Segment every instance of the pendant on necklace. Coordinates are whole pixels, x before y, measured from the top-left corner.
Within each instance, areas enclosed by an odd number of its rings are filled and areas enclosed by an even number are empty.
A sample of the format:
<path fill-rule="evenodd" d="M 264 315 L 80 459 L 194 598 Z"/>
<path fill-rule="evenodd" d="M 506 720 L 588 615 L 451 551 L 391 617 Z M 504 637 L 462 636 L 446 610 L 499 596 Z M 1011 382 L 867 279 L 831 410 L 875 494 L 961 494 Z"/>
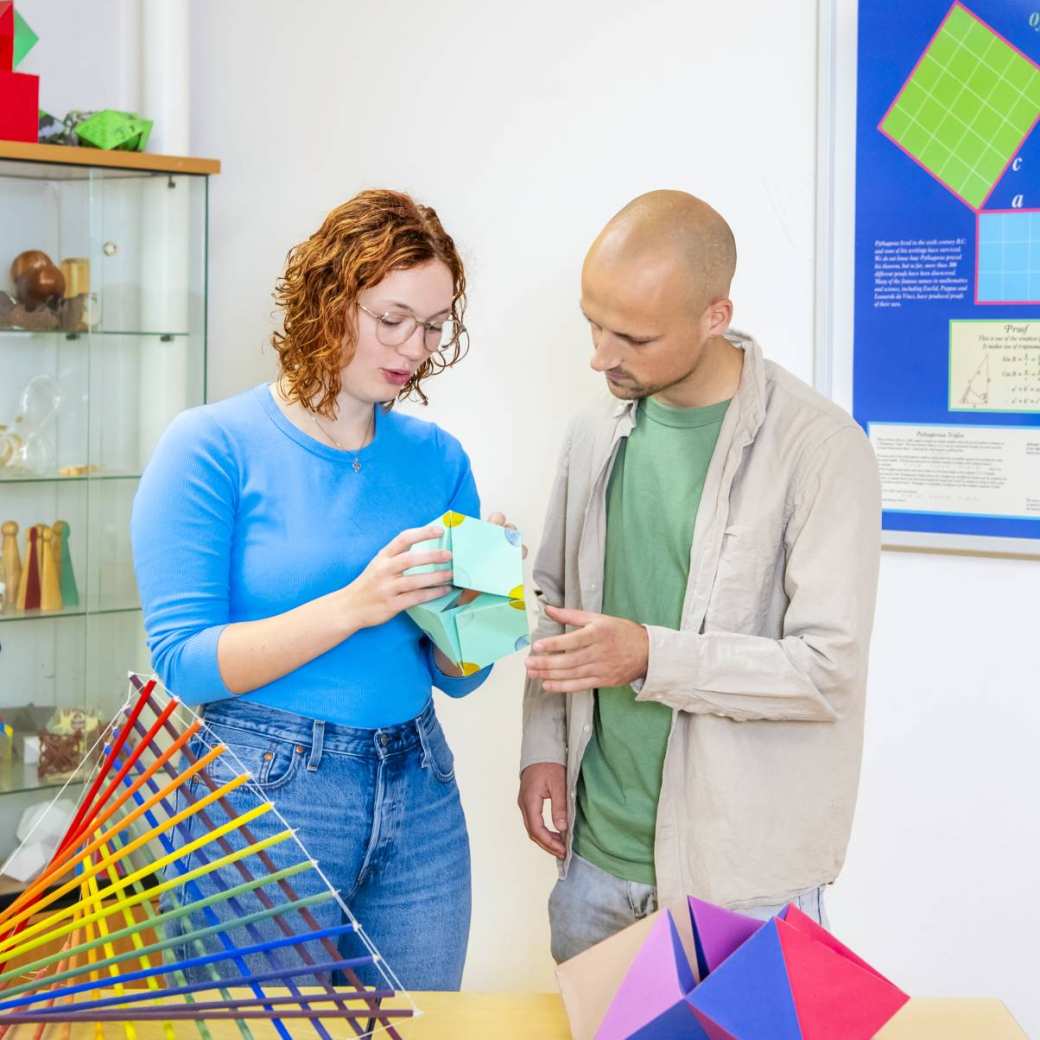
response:
<path fill-rule="evenodd" d="M 353 469 L 355 473 L 359 473 L 362 467 L 360 461 L 356 458 L 355 458 L 352 465 Z"/>

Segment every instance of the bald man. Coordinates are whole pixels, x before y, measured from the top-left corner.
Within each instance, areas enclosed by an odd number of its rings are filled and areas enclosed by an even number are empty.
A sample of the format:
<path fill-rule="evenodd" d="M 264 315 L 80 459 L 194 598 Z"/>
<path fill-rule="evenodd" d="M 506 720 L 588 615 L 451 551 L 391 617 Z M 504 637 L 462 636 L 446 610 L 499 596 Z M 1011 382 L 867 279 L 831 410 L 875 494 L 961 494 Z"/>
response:
<path fill-rule="evenodd" d="M 834 881 L 844 860 L 858 783 L 867 661 L 879 563 L 880 491 L 875 457 L 861 429 L 847 414 L 763 356 L 754 339 L 730 329 L 736 251 L 731 229 L 711 206 L 680 191 L 656 191 L 636 199 L 613 218 L 591 246 L 582 271 L 581 304 L 593 341 L 592 368 L 603 374 L 614 401 L 572 423 L 564 446 L 533 577 L 543 611 L 527 666 L 519 805 L 531 839 L 561 862 L 549 905 L 553 956 L 562 962 L 661 906 L 693 895 L 766 918 L 790 900 L 822 923 L 824 886 Z"/>

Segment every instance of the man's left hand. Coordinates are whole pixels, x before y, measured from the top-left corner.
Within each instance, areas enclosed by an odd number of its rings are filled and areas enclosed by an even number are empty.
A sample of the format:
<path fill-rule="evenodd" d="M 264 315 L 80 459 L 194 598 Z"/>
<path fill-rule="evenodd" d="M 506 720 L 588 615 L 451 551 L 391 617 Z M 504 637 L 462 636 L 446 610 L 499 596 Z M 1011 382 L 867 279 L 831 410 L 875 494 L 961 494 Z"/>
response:
<path fill-rule="evenodd" d="M 624 686 L 645 676 L 648 664 L 649 638 L 645 627 L 634 622 L 609 616 L 549 606 L 544 609 L 549 619 L 576 630 L 565 634 L 540 640 L 535 643 L 526 662 L 528 676 L 540 680 L 546 692 L 568 693 L 600 688 Z"/>

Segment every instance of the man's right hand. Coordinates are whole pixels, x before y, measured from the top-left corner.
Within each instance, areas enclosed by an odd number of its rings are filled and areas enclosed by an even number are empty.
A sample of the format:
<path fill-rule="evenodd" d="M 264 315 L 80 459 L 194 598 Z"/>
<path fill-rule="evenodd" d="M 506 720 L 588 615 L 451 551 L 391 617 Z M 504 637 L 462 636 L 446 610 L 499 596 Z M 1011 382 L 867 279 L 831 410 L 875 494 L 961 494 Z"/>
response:
<path fill-rule="evenodd" d="M 523 770 L 521 776 L 518 803 L 528 835 L 532 841 L 557 858 L 563 859 L 566 853 L 565 836 L 568 826 L 567 812 L 566 766 L 556 763 L 534 763 Z M 550 801 L 553 824 L 556 829 L 552 830 L 545 825 L 543 813 L 545 799 Z"/>

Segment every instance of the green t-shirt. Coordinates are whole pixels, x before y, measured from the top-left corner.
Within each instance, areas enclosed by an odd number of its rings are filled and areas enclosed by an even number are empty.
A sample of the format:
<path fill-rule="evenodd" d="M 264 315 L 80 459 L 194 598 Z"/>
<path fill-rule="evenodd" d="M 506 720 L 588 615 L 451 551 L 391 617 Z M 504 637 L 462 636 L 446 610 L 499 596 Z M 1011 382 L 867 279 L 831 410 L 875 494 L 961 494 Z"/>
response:
<path fill-rule="evenodd" d="M 679 629 L 687 585 L 693 529 L 708 468 L 729 402 L 700 408 L 674 409 L 648 398 L 640 403 L 635 429 L 619 449 L 607 492 L 607 521 L 603 613 L 647 624 Z M 574 848 L 579 855 L 618 878 L 655 885 L 653 849 L 662 771 L 672 719 L 672 709 L 658 703 L 637 702 L 631 686 L 597 690 L 593 733 L 583 758 L 577 797 Z"/>

